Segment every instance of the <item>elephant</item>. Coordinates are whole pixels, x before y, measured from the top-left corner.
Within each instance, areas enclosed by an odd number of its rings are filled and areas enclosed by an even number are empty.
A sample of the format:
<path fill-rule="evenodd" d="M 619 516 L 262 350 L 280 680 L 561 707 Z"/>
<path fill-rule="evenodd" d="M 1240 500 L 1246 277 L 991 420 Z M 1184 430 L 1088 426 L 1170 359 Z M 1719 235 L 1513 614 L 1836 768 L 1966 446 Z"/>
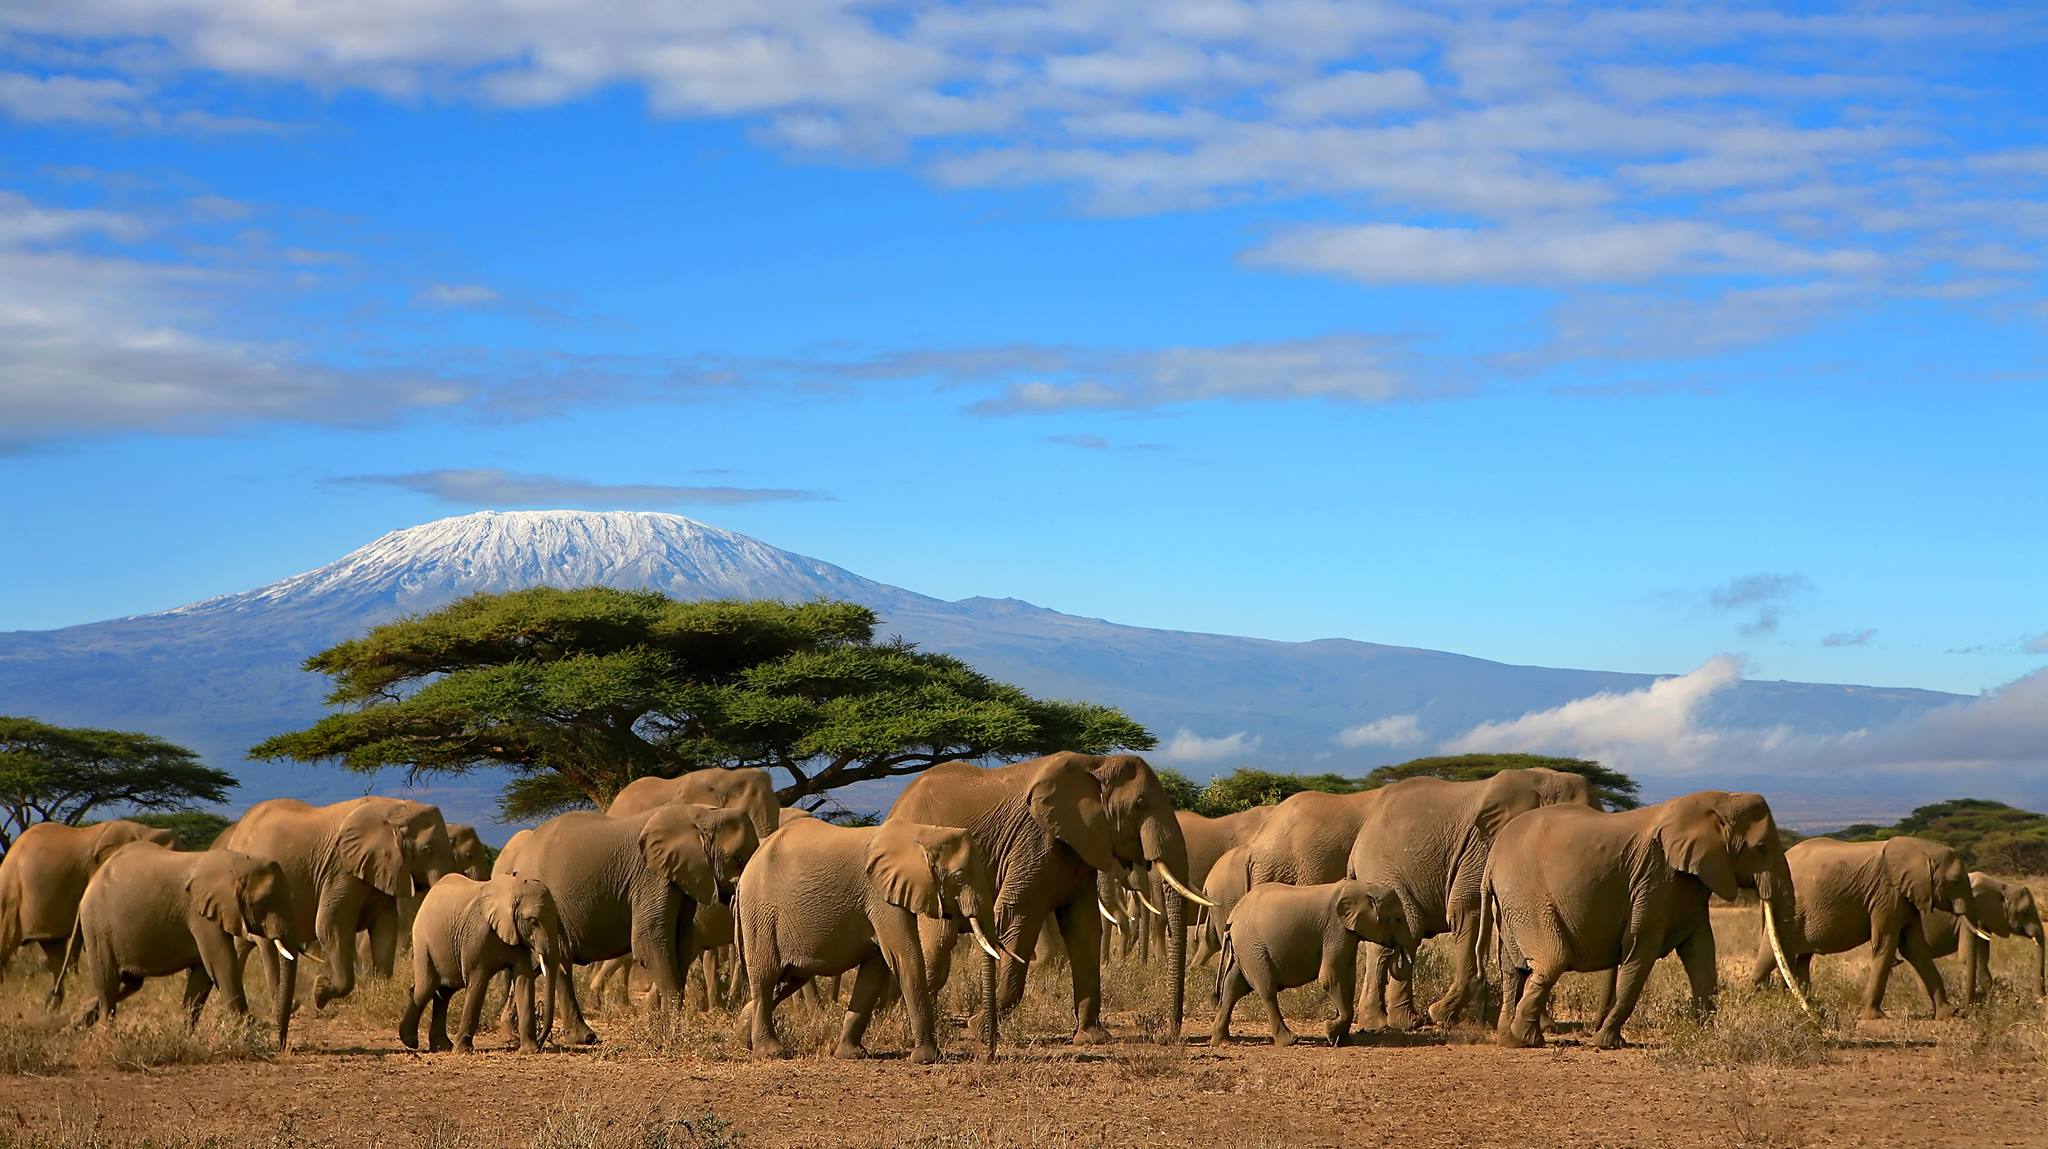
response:
<path fill-rule="evenodd" d="M 1718 989 L 1714 938 L 1708 912 L 1710 895 L 1734 901 L 1741 887 L 1755 887 L 1762 903 L 1763 930 L 1780 968 L 1787 968 L 1782 934 L 1792 909 L 1794 882 L 1771 810 L 1760 794 L 1701 791 L 1631 811 L 1608 813 L 1577 805 L 1550 805 L 1516 816 L 1496 833 L 1481 880 L 1482 904 L 1488 907 L 1473 955 L 1474 964 L 1484 954 L 1489 926 L 1499 929 L 1504 991 L 1497 1038 L 1503 1047 L 1541 1046 L 1541 1021 L 1550 991 L 1563 973 L 1616 971 L 1616 986 L 1596 1025 L 1594 1043 L 1603 1050 L 1623 1046 L 1622 1032 L 1657 959 L 1675 949 L 1687 974 L 1695 1010 L 1711 1011 Z"/>
<path fill-rule="evenodd" d="M 510 874 L 481 881 L 459 873 L 444 876 L 424 897 L 411 929 L 414 987 L 397 1032 L 406 1048 L 418 1049 L 418 1020 L 430 1004 L 432 1008 L 428 1050 L 471 1052 L 487 985 L 499 971 L 510 969 L 520 1052 L 539 1052 L 534 1017 L 535 979 L 562 965 L 567 951 L 560 914 L 547 887 L 538 881 Z M 447 1009 L 455 990 L 470 986 L 455 1040 L 451 1043 L 447 1030 Z"/>
<path fill-rule="evenodd" d="M 437 807 L 416 801 L 372 796 L 317 807 L 289 797 L 258 802 L 218 837 L 212 847 L 277 860 L 291 886 L 295 936 L 314 939 L 328 967 L 315 981 L 314 1004 L 317 1009 L 352 992 L 355 984 L 355 936 L 359 929 L 371 930 L 372 970 L 387 978 L 393 971 L 399 922 L 398 899 L 427 888 L 458 867 L 444 818 Z M 261 949 L 267 980 L 276 987 L 276 955 Z"/>
<path fill-rule="evenodd" d="M 1188 883 L 1206 892 L 1206 883 L 1214 866 L 1228 851 L 1245 845 L 1261 829 L 1274 807 L 1269 803 L 1215 818 L 1184 810 L 1176 810 L 1188 854 Z M 1223 931 L 1221 921 L 1211 921 L 1217 914 L 1204 906 L 1193 924 L 1197 941 L 1192 961 L 1198 964 L 1217 953 Z"/>
<path fill-rule="evenodd" d="M 1845 952 L 1868 943 L 1872 951 L 1860 1018 L 1884 1018 L 1881 1006 L 1894 960 L 1902 955 L 1920 977 L 1937 1020 L 1953 1014 L 1923 923 L 1943 912 L 1967 919 L 1971 909 L 1971 885 L 1966 865 L 1952 848 L 1926 839 L 1902 836 L 1874 842 L 1843 842 L 1824 837 L 1802 840 L 1786 852 L 1795 896 L 1783 922 L 1783 947 L 1792 965 L 1788 971 L 1773 964 L 1774 955 L 1762 945 L 1750 977 L 1754 985 L 1766 985 L 1774 969 L 1798 990 L 1806 986 L 1813 954 Z"/>
<path fill-rule="evenodd" d="M 1214 904 L 1203 911 L 1203 919 L 1199 935 L 1198 955 L 1203 953 L 1220 955 L 1225 937 L 1230 913 L 1248 892 L 1250 875 L 1249 850 L 1244 846 L 1236 846 L 1227 851 L 1211 866 L 1202 889 L 1203 896 Z"/>
<path fill-rule="evenodd" d="M 1412 963 L 1415 941 L 1398 893 L 1385 885 L 1349 880 L 1308 886 L 1269 884 L 1252 888 L 1229 914 L 1217 977 L 1217 1014 L 1209 1040 L 1212 1047 L 1227 1043 L 1230 1020 L 1237 1001 L 1248 992 L 1256 993 L 1265 1005 L 1275 1046 L 1290 1046 L 1297 1040 L 1285 1021 L 1278 1003 L 1278 991 L 1318 981 L 1337 1011 L 1325 1030 L 1331 1046 L 1343 1045 L 1352 1027 L 1357 951 L 1362 941 L 1392 947 L 1400 964 Z"/>
<path fill-rule="evenodd" d="M 171 831 L 124 820 L 114 820 L 81 827 L 56 822 L 39 823 L 24 829 L 0 861 L 0 979 L 19 946 L 34 942 L 42 950 L 47 971 L 54 973 L 65 963 L 67 941 L 72 935 L 79 903 L 93 873 L 117 850 L 130 842 L 147 841 L 169 848 L 175 839 Z M 61 980 L 54 994 L 61 1001 Z"/>
<path fill-rule="evenodd" d="M 1047 918 L 1054 917 L 1069 954 L 1077 1043 L 1104 1042 L 1111 1036 L 1100 1021 L 1101 928 L 1096 873 L 1123 882 L 1130 867 L 1157 870 L 1170 891 L 1167 900 L 1171 1038 L 1177 1041 L 1184 1015 L 1185 937 L 1184 899 L 1207 905 L 1185 882 L 1186 850 L 1172 805 L 1151 766 L 1136 754 L 1099 756 L 1065 752 L 994 768 L 953 761 L 933 767 L 910 782 L 885 818 L 967 829 L 993 869 L 996 885 L 995 916 L 1003 951 L 998 1008 L 1007 1012 L 1022 998 L 1027 970 L 1019 956 L 1034 953 Z M 944 986 L 960 925 L 923 921 L 926 966 L 935 991 Z M 983 1017 L 984 1032 L 994 1032 L 995 1014 Z"/>
<path fill-rule="evenodd" d="M 474 825 L 450 823 L 447 828 L 455 861 L 456 871 L 478 882 L 489 880 L 492 868 L 492 858 L 488 848 L 482 841 Z"/>
<path fill-rule="evenodd" d="M 278 862 L 223 849 L 180 853 L 151 841 L 138 841 L 116 851 L 93 876 L 80 903 L 76 930 L 84 969 L 95 998 L 77 1018 L 80 1026 L 113 1019 L 118 1003 L 138 990 L 146 978 L 186 972 L 183 1002 L 189 1022 L 195 1023 L 209 994 L 218 988 L 229 1011 L 239 1016 L 247 1012 L 238 941 L 254 942 L 279 954 L 284 963 L 273 1002 L 279 1049 L 287 1048 L 296 984 L 296 960 L 305 946 L 291 884 Z"/>
<path fill-rule="evenodd" d="M 687 950 L 679 949 L 679 967 L 686 984 L 693 964 L 700 970 L 700 980 L 705 984 L 704 1009 L 718 1009 L 736 993 L 743 982 L 735 968 L 721 973 L 714 958 L 719 951 L 734 944 L 736 933 L 732 908 L 714 901 L 697 904 L 692 919 Z M 630 974 L 636 963 L 630 955 L 594 964 L 590 987 L 594 1002 L 601 1006 L 613 986 L 617 986 L 623 1000 L 630 1005 L 632 1000 Z"/>
<path fill-rule="evenodd" d="M 565 813 L 510 841 L 498 857 L 494 874 L 531 877 L 546 885 L 558 908 L 567 950 L 550 974 L 550 1000 L 562 1000 L 567 1042 L 588 1045 L 596 1041 L 575 994 L 572 965 L 593 963 L 627 955 L 650 971 L 657 992 L 653 1003 L 682 1003 L 682 957 L 692 947 L 691 926 L 698 904 L 729 902 L 740 874 L 758 844 L 752 824 L 742 812 L 677 802 L 623 817 L 588 811 Z"/>
<path fill-rule="evenodd" d="M 1991 979 L 1989 962 L 1992 937 L 2016 937 L 2035 939 L 2037 950 L 2033 993 L 2037 997 L 2047 996 L 2048 935 L 2044 935 L 2042 917 L 2030 888 L 2016 882 L 2006 882 L 1983 872 L 1970 872 L 1971 910 L 1966 919 L 1938 909 L 1925 915 L 1922 922 L 1931 953 L 1940 958 L 1961 951 L 1964 981 L 1963 999 L 1966 1003 L 1981 1000 L 1989 994 Z"/>
<path fill-rule="evenodd" d="M 646 777 L 636 779 L 620 790 L 605 810 L 616 817 L 642 813 L 673 801 L 745 811 L 759 839 L 764 839 L 779 827 L 781 808 L 768 771 L 756 768 L 713 768 L 691 771 L 674 778 Z"/>
<path fill-rule="evenodd" d="M 1540 768 L 1505 770 L 1483 780 L 1451 781 L 1427 777 L 1404 779 L 1383 787 L 1356 830 L 1344 875 L 1395 890 L 1414 938 L 1424 939 L 1448 932 L 1455 936 L 1450 985 L 1428 1009 L 1428 1018 L 1443 1026 L 1465 1013 L 1477 981 L 1476 945 L 1480 915 L 1479 885 L 1491 843 L 1502 827 L 1520 815 L 1552 804 L 1596 808 L 1590 785 L 1581 775 Z M 1390 977 L 1387 949 L 1370 944 L 1366 949 L 1361 1027 L 1405 1029 L 1419 1023 L 1408 978 Z"/>
<path fill-rule="evenodd" d="M 914 1063 L 927 1064 L 940 1060 L 934 1034 L 934 993 L 928 981 L 919 928 L 919 918 L 962 923 L 994 962 L 994 878 L 969 831 L 894 819 L 875 827 L 842 827 L 814 819 L 781 830 L 763 845 L 740 879 L 737 902 L 740 959 L 752 994 L 746 1044 L 757 1053 L 777 1057 L 784 1051 L 772 1025 L 774 1008 L 810 979 L 858 970 L 834 1055 L 847 1058 L 861 1057 L 863 1035 L 892 974 L 899 986 L 910 1021 Z"/>

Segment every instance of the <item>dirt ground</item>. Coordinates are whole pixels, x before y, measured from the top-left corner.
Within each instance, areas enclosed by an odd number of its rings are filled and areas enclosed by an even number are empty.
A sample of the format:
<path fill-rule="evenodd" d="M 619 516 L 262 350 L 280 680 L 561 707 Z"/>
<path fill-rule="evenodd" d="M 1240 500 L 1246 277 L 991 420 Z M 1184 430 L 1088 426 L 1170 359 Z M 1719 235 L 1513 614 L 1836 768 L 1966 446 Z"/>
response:
<path fill-rule="evenodd" d="M 1701 1146 L 2048 1146 L 2048 1041 L 2031 987 L 2031 958 L 2008 945 L 1999 1001 L 1956 1021 L 1932 1022 L 1912 976 L 1894 977 L 1886 1022 L 1850 1021 L 1861 959 L 1828 957 L 1815 967 L 1821 1026 L 1801 1021 L 1781 991 L 1727 990 L 1720 1021 L 1704 1028 L 1684 1014 L 1676 962 L 1666 961 L 1629 1030 L 1634 1047 L 1606 1053 L 1579 1043 L 1573 1019 L 1590 990 L 1567 979 L 1556 1001 L 1563 1031 L 1543 1050 L 1503 1051 L 1477 1029 L 1369 1035 L 1359 1047 L 1271 1047 L 1255 1002 L 1240 1010 L 1229 1047 L 1161 1046 L 1142 1035 L 1157 1018 L 1129 1008 L 1108 1013 L 1116 1043 L 1078 1049 L 1065 1041 L 1061 978 L 1050 977 L 1009 1024 L 998 1062 L 978 1062 L 956 1026 L 945 1064 L 924 1068 L 904 1062 L 901 1021 L 878 1019 L 868 1061 L 845 1062 L 818 1055 L 836 1025 L 834 1007 L 785 1005 L 784 1035 L 802 1056 L 761 1062 L 735 1046 L 723 1015 L 687 1015 L 676 1029 L 659 1029 L 619 1003 L 592 1017 L 604 1044 L 525 1057 L 501 1050 L 491 1036 L 477 1055 L 411 1053 L 398 1045 L 391 1026 L 405 994 L 398 982 L 367 985 L 328 1015 L 300 1014 L 290 1055 L 142 1067 L 81 1043 L 67 1061 L 0 1078 L 0 1146 L 181 1146 L 600 1147 L 989 1146 Z M 1158 967 L 1127 963 L 1111 969 L 1106 993 L 1111 1005 L 1158 1002 Z M 7 1025 L 40 1024 L 22 980 L 10 978 L 0 999 Z M 1320 993 L 1310 988 L 1287 998 L 1298 1033 L 1319 1033 Z M 1189 1039 L 1207 1030 L 1206 970 L 1191 976 Z M 149 1006 L 171 1016 L 175 987 L 162 986 Z M 1723 953 L 1724 980 L 1735 982 L 1742 964 Z"/>

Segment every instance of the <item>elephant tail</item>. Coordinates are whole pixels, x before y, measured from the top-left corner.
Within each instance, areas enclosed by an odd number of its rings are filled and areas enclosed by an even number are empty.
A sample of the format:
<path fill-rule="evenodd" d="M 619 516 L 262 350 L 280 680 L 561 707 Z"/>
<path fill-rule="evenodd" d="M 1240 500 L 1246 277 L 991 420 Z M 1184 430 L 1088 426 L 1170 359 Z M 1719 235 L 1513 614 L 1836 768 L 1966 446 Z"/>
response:
<path fill-rule="evenodd" d="M 1234 943 L 1227 928 L 1222 933 L 1222 941 L 1218 951 L 1217 972 L 1211 999 L 1212 1005 L 1220 1006 L 1227 977 L 1235 962 Z"/>
<path fill-rule="evenodd" d="M 66 943 L 63 958 L 54 977 L 52 986 L 48 996 L 48 1004 L 53 1008 L 62 1004 L 64 983 L 73 960 L 82 950 L 82 933 L 83 913 L 74 913 L 74 923 Z"/>
<path fill-rule="evenodd" d="M 744 936 L 746 932 L 743 923 L 740 892 L 735 889 L 729 909 L 733 919 L 733 970 L 727 984 L 736 988 L 730 996 L 736 1004 L 744 1004 L 738 1002 L 737 987 L 750 985 L 747 979 Z"/>

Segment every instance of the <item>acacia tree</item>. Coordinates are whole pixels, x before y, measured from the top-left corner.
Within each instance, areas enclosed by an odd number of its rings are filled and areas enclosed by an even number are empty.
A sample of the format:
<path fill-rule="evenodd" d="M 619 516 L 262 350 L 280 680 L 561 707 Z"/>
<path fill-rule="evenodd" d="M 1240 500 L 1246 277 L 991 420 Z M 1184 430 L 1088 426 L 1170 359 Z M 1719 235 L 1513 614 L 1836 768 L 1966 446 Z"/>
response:
<path fill-rule="evenodd" d="M 978 673 L 956 658 L 873 636 L 877 617 L 866 607 L 844 602 L 676 601 L 658 593 L 596 588 L 543 588 L 471 596 L 433 613 L 387 623 L 311 657 L 305 667 L 333 679 L 328 703 L 343 708 L 308 729 L 273 737 L 250 751 L 260 759 L 330 760 L 362 773 L 400 766 L 411 778 L 507 767 L 514 775 L 500 795 L 501 814 L 522 821 L 581 806 L 604 806 L 628 781 L 710 766 L 756 766 L 778 771 L 789 781 L 777 791 L 785 805 L 859 782 L 917 773 L 941 761 L 1022 757 L 1059 750 L 1148 749 L 1155 741 L 1144 728 L 1112 707 L 1042 699 Z"/>
<path fill-rule="evenodd" d="M 230 773 L 202 765 L 194 751 L 141 733 L 56 726 L 28 718 L 0 716 L 0 853 L 7 849 L 22 830 L 37 822 L 52 821 L 81 825 L 97 810 L 108 807 L 161 811 L 184 810 L 198 804 L 221 803 L 237 783 Z"/>

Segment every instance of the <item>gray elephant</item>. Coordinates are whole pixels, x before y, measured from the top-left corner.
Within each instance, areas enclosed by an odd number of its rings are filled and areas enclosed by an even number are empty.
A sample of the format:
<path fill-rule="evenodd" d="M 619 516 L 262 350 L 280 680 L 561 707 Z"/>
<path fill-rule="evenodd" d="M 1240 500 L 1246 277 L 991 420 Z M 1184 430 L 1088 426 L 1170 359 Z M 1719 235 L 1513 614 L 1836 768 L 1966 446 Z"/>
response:
<path fill-rule="evenodd" d="M 1474 959 L 1484 952 L 1489 925 L 1498 929 L 1502 951 L 1503 999 L 1498 1033 L 1500 1045 L 1515 1047 L 1542 1045 L 1541 1021 L 1551 989 L 1564 973 L 1617 971 L 1617 984 L 1596 1025 L 1594 1042 L 1605 1050 L 1623 1045 L 1622 1031 L 1658 958 L 1676 951 L 1688 978 L 1695 1010 L 1711 1011 L 1718 988 L 1714 938 L 1708 912 L 1711 895 L 1734 901 L 1742 887 L 1754 887 L 1760 896 L 1765 936 L 1780 967 L 1786 968 L 1782 926 L 1791 910 L 1793 880 L 1770 807 L 1759 794 L 1702 791 L 1633 811 L 1606 813 L 1575 805 L 1548 806 L 1522 814 L 1506 824 L 1495 837 L 1481 884 L 1482 904 L 1488 906 Z"/>
<path fill-rule="evenodd" d="M 934 1030 L 934 1003 L 919 936 L 919 918 L 962 923 L 992 960 L 994 878 L 970 835 L 964 830 L 893 820 L 878 827 L 844 828 L 814 819 L 781 830 L 766 842 L 740 878 L 737 906 L 741 959 L 752 995 L 746 1041 L 755 1052 L 775 1057 L 784 1051 L 772 1025 L 775 1007 L 811 979 L 858 969 L 835 1054 L 858 1058 L 868 1023 L 892 975 L 900 988 L 910 1020 L 914 1063 L 938 1061 Z"/>
<path fill-rule="evenodd" d="M 673 801 L 745 811 L 753 825 L 758 838 L 764 839 L 779 827 L 781 807 L 768 772 L 755 767 L 699 769 L 673 778 L 641 777 L 622 788 L 605 810 L 616 817 L 642 813 Z"/>
<path fill-rule="evenodd" d="M 409 1048 L 418 1048 L 418 1023 L 423 1012 L 432 1005 L 429 1051 L 471 1051 L 489 979 L 509 968 L 520 1052 L 539 1051 L 534 1015 L 536 971 L 541 978 L 564 963 L 567 949 L 559 913 L 547 886 L 533 879 L 509 875 L 478 881 L 460 873 L 443 876 L 423 899 L 411 929 L 414 982 L 411 998 L 398 1026 L 399 1038 Z M 451 1043 L 447 1029 L 447 1009 L 455 991 L 470 986 L 455 1040 Z"/>
<path fill-rule="evenodd" d="M 1195 961 L 1211 955 L 1220 955 L 1231 911 L 1250 889 L 1250 864 L 1248 846 L 1236 846 L 1224 852 L 1210 868 L 1201 892 L 1213 905 L 1202 910 Z"/>
<path fill-rule="evenodd" d="M 1931 953 L 1939 957 L 1961 952 L 1964 978 L 1963 998 L 1966 1003 L 1985 999 L 1991 987 L 1990 958 L 1992 939 L 2017 937 L 2036 941 L 2034 996 L 2047 996 L 2048 936 L 2044 936 L 2043 921 L 2032 891 L 2024 884 L 2003 881 L 1984 872 L 1970 872 L 1971 910 L 1965 919 L 1940 909 L 1923 915 L 1922 923 Z"/>
<path fill-rule="evenodd" d="M 1269 884 L 1251 888 L 1230 913 L 1217 976 L 1218 1010 L 1209 1043 L 1222 1046 L 1228 1039 L 1229 1023 L 1237 1001 L 1248 992 L 1257 994 L 1267 1009 L 1274 1045 L 1287 1047 L 1296 1041 L 1279 1008 L 1278 992 L 1316 981 L 1337 1011 L 1325 1032 L 1332 1047 L 1343 1044 L 1352 1027 L 1357 951 L 1363 941 L 1390 947 L 1403 967 L 1412 962 L 1415 942 L 1397 893 L 1385 886 L 1350 880 L 1309 886 Z"/>
<path fill-rule="evenodd" d="M 1926 922 L 1942 912 L 1969 919 L 1972 891 L 1967 868 L 1953 848 L 1925 839 L 1903 836 L 1876 842 L 1843 842 L 1823 837 L 1801 841 L 1786 853 L 1795 898 L 1783 924 L 1783 948 L 1790 961 L 1790 971 L 1780 970 L 1767 946 L 1760 946 L 1751 981 L 1761 987 L 1777 971 L 1800 990 L 1807 985 L 1814 954 L 1840 953 L 1869 944 L 1871 960 L 1863 996 L 1862 1019 L 1883 1018 L 1882 1004 L 1894 960 L 1902 955 L 1920 977 L 1937 1020 L 1953 1013 L 1929 943 Z"/>
<path fill-rule="evenodd" d="M 1027 965 L 1014 955 L 1033 954 L 1047 920 L 1055 922 L 1069 954 L 1077 1044 L 1110 1040 L 1100 1021 L 1101 931 L 1096 875 L 1100 871 L 1121 882 L 1130 867 L 1157 869 L 1168 888 L 1169 1036 L 1177 1037 L 1184 1018 L 1185 936 L 1184 898 L 1207 904 L 1185 882 L 1186 851 L 1170 800 L 1149 764 L 1136 755 L 1097 756 L 1063 753 L 990 769 L 958 761 L 933 767 L 911 782 L 892 806 L 886 818 L 967 829 L 992 866 L 997 884 L 995 915 L 1003 947 L 999 1008 L 1012 1009 L 1023 996 Z M 928 921 L 923 924 L 926 963 L 936 989 L 944 987 L 959 926 Z M 994 1030 L 995 1017 L 982 1018 L 987 1033 Z"/>
<path fill-rule="evenodd" d="M 644 813 L 621 817 L 584 811 L 561 815 L 509 841 L 498 858 L 494 874 L 535 878 L 547 887 L 559 911 L 568 952 L 550 975 L 550 992 L 562 1005 L 566 1041 L 576 1045 L 596 1042 L 575 994 L 571 967 L 629 955 L 653 977 L 656 1004 L 682 1002 L 682 956 L 692 948 L 691 927 L 697 905 L 730 900 L 742 869 L 757 847 L 753 825 L 742 812 L 673 802 Z"/>
<path fill-rule="evenodd" d="M 30 826 L 17 836 L 0 863 L 0 979 L 19 946 L 33 942 L 42 950 L 46 969 L 54 973 L 64 965 L 66 943 L 73 933 L 78 905 L 93 873 L 118 849 L 134 841 L 146 841 L 167 847 L 174 843 L 172 832 L 125 820 L 112 820 L 80 828 L 50 821 Z M 61 1001 L 61 981 L 53 994 Z"/>
<path fill-rule="evenodd" d="M 439 808 L 412 800 L 366 797 L 317 807 L 294 799 L 273 799 L 255 804 L 217 839 L 213 847 L 276 860 L 290 883 L 296 936 L 314 939 L 328 966 L 315 982 L 314 1003 L 317 1009 L 351 992 L 355 986 L 356 933 L 370 930 L 373 968 L 381 977 L 392 974 L 400 922 L 397 899 L 431 887 L 442 875 L 456 871 L 456 856 Z M 259 948 L 269 984 L 277 986 L 276 954 Z"/>
<path fill-rule="evenodd" d="M 1465 1013 L 1478 983 L 1476 943 L 1480 925 L 1480 881 L 1493 839 L 1505 825 L 1522 814 L 1553 804 L 1595 809 L 1591 788 L 1583 776 L 1541 768 L 1505 770 L 1481 781 L 1449 781 L 1426 777 L 1402 780 L 1381 788 L 1358 825 L 1346 864 L 1346 876 L 1393 889 L 1406 916 L 1411 935 L 1418 939 L 1453 933 L 1451 982 L 1429 1009 L 1429 1017 L 1441 1026 Z M 1385 947 L 1367 945 L 1361 1027 L 1406 1029 L 1418 1023 L 1410 979 L 1392 975 Z"/>
<path fill-rule="evenodd" d="M 477 881 L 486 881 L 491 875 L 493 859 L 488 847 L 481 839 L 475 827 L 467 824 L 449 823 L 447 827 L 456 866 L 455 872 L 463 874 Z"/>
<path fill-rule="evenodd" d="M 1187 878 L 1190 885 L 1205 891 L 1209 877 L 1216 864 L 1227 852 L 1245 845 L 1255 836 L 1275 807 L 1267 804 L 1220 816 L 1212 817 L 1178 809 L 1175 815 L 1186 843 L 1189 871 Z M 1198 964 L 1217 954 L 1226 919 L 1208 907 L 1201 907 L 1192 923 L 1197 945 L 1189 961 Z"/>
<path fill-rule="evenodd" d="M 237 1016 L 247 1012 L 238 940 L 256 944 L 279 953 L 285 966 L 273 1000 L 279 1049 L 287 1047 L 296 980 L 296 959 L 303 947 L 291 885 L 277 862 L 226 850 L 177 852 L 152 842 L 137 842 L 117 850 L 94 874 L 79 905 L 77 930 L 85 976 L 95 998 L 77 1018 L 82 1026 L 103 1018 L 112 1022 L 118 1004 L 139 989 L 147 978 L 186 972 L 183 1002 L 190 1022 L 195 1022 L 212 990 L 221 990 L 224 1006 Z"/>

